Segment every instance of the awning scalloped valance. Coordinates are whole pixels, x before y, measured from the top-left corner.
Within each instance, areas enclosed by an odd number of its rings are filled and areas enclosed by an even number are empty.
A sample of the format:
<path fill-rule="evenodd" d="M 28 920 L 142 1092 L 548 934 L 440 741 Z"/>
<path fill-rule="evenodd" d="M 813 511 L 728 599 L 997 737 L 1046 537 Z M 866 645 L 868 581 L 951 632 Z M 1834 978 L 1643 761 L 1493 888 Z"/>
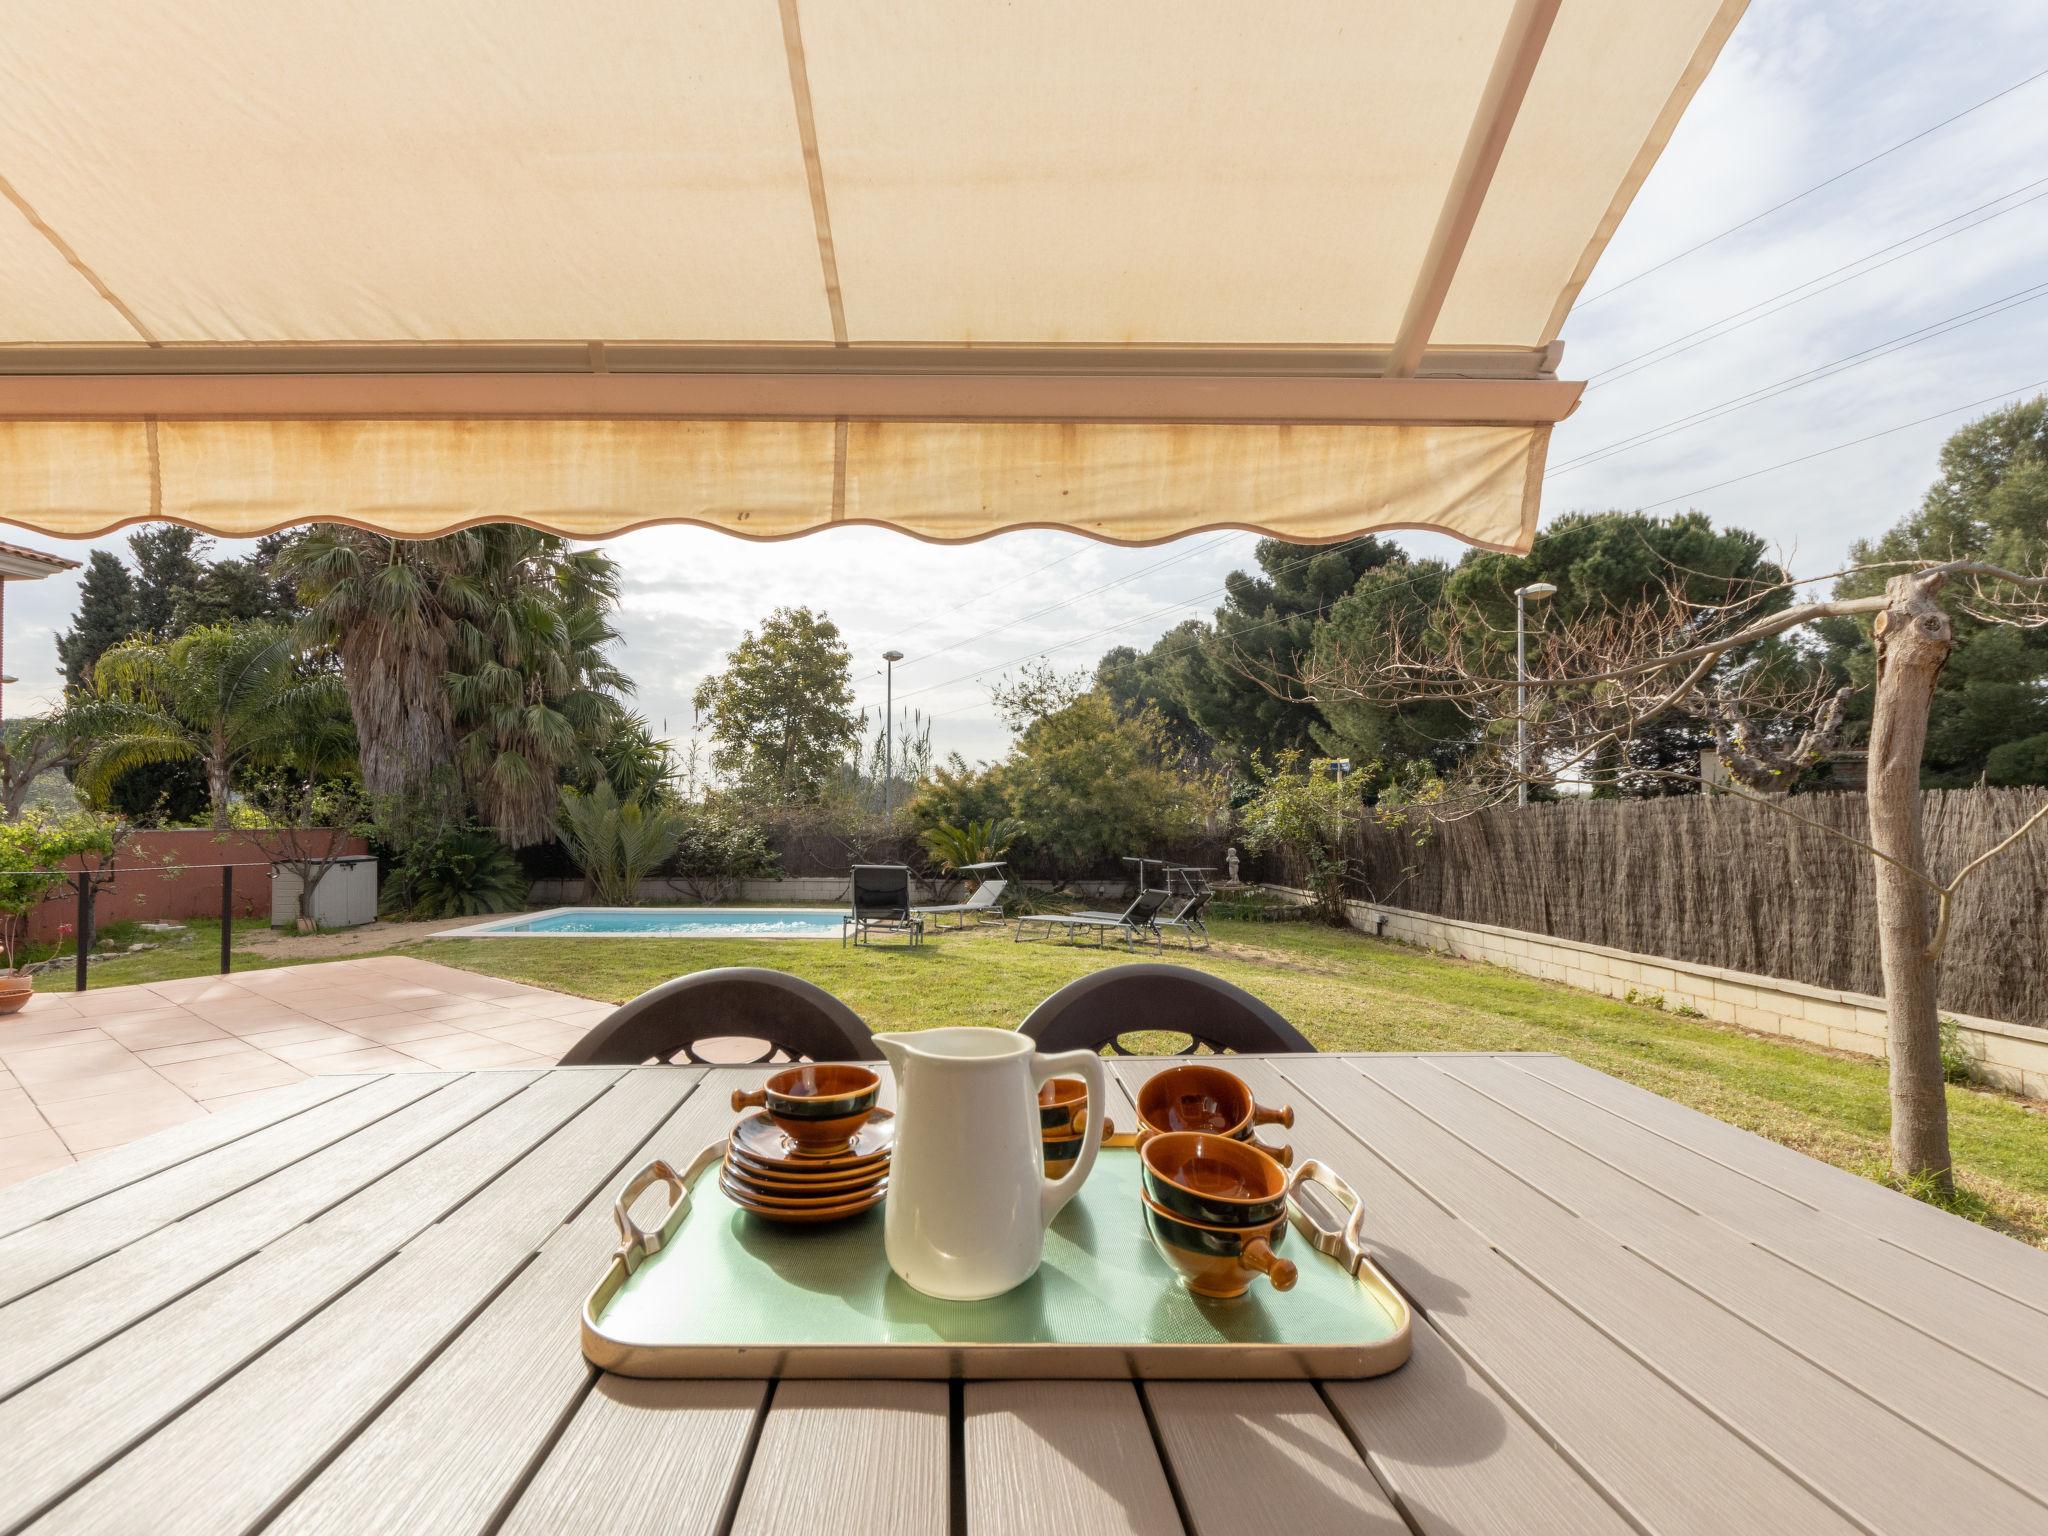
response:
<path fill-rule="evenodd" d="M 506 517 L 589 537 L 655 522 L 694 522 L 764 539 L 865 522 L 945 541 L 1048 525 L 1133 544 L 1231 525 L 1308 543 L 1389 527 L 1433 527 L 1490 547 L 1527 546 L 1550 428 L 1578 399 L 1555 375 L 1561 319 L 1742 8 L 1739 0 L 1477 0 L 1441 8 L 1388 0 L 1306 0 L 1277 6 L 1064 0 L 997 8 L 917 0 L 712 0 L 686 7 L 644 0 L 591 10 L 506 0 L 488 13 L 374 0 L 340 11 L 225 0 L 93 8 L 20 0 L 0 72 L 0 521 L 72 537 L 161 516 L 229 535 L 329 517 L 410 535 Z"/>

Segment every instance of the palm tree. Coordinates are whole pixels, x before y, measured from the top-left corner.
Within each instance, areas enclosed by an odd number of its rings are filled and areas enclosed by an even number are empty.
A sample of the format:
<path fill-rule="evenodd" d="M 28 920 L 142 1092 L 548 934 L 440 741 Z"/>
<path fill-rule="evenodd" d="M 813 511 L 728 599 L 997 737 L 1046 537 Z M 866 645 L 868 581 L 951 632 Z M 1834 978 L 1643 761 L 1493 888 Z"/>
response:
<path fill-rule="evenodd" d="M 492 529 L 479 579 L 494 601 L 477 614 L 457 616 L 450 646 L 449 693 L 457 742 L 455 761 L 483 819 L 515 849 L 544 840 L 552 833 L 563 781 L 589 778 L 597 772 L 596 749 L 626 717 L 617 700 L 633 686 L 605 653 L 618 636 L 608 617 L 617 600 L 617 564 L 598 551 L 572 552 L 562 540 L 514 524 Z"/>
<path fill-rule="evenodd" d="M 482 557 L 481 531 L 469 530 L 429 540 L 400 540 L 333 523 L 312 527 L 280 554 L 280 567 L 296 579 L 308 610 L 301 631 L 309 641 L 331 645 L 338 656 L 359 743 L 362 780 L 373 803 L 408 798 L 416 811 L 427 797 L 446 798 L 445 769 L 454 757 L 454 730 L 446 688 L 452 611 L 479 612 L 486 600 L 473 574 Z"/>
<path fill-rule="evenodd" d="M 573 551 L 564 539 L 501 523 L 428 540 L 399 540 L 337 525 L 309 530 L 283 558 L 309 606 L 307 636 L 334 645 L 362 746 L 362 779 L 374 802 L 403 798 L 413 815 L 429 803 L 452 813 L 457 787 L 467 790 L 483 819 L 515 848 L 550 835 L 563 777 L 584 778 L 591 752 L 618 716 L 617 696 L 631 686 L 604 654 L 616 634 L 607 617 L 617 598 L 616 563 L 599 551 Z"/>
<path fill-rule="evenodd" d="M 144 765 L 192 760 L 204 769 L 214 827 L 226 827 L 233 787 L 239 772 L 253 765 L 287 763 L 308 774 L 340 772 L 352 759 L 353 738 L 340 678 L 298 649 L 287 632 L 273 624 L 197 627 L 167 642 L 135 638 L 107 650 L 95 665 L 93 693 L 68 711 L 68 725 L 81 750 L 76 783 L 87 796 L 102 801 L 121 776 Z"/>

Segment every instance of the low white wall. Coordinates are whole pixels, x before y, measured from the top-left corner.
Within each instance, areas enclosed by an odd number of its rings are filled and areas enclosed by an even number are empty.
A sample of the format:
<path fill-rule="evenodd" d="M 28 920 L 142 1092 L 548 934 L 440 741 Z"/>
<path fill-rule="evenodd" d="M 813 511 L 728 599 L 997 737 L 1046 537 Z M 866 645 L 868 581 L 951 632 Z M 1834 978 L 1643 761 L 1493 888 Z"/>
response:
<path fill-rule="evenodd" d="M 1364 902 L 1350 902 L 1346 913 L 1353 927 L 1402 942 L 1497 965 L 1616 998 L 1661 996 L 1666 1009 L 1690 1008 L 1712 1020 L 1879 1058 L 1886 1055 L 1884 1004 L 1877 997 L 1629 952 Z M 1951 1013 L 1983 1083 L 2038 1099 L 2048 1099 L 2048 1030 Z"/>
<path fill-rule="evenodd" d="M 795 877 L 742 881 L 733 900 L 767 905 L 791 902 L 845 902 L 848 898 L 848 876 Z M 551 879 L 534 882 L 529 895 L 529 903 L 536 906 L 579 905 L 583 900 L 583 885 L 580 879 Z M 674 905 L 692 903 L 685 887 L 662 880 L 646 880 L 638 886 L 638 899 L 645 904 Z M 1083 882 L 1068 887 L 1073 894 L 1089 899 L 1121 899 L 1119 907 L 1128 901 L 1128 885 L 1115 882 Z M 914 882 L 915 899 L 921 904 L 937 904 L 941 897 L 923 881 Z M 955 899 L 964 899 L 964 884 L 955 888 Z M 1046 882 L 1026 882 L 1036 889 L 1049 887 Z"/>

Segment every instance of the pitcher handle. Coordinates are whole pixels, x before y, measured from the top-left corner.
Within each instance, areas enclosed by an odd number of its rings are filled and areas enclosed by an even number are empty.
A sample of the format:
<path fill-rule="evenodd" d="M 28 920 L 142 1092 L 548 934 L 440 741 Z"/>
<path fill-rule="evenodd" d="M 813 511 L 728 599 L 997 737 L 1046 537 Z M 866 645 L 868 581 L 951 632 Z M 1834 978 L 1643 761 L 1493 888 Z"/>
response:
<path fill-rule="evenodd" d="M 1106 1080 L 1101 1057 L 1093 1051 L 1078 1049 L 1054 1054 L 1036 1054 L 1031 1058 L 1034 1094 L 1049 1079 L 1070 1071 L 1082 1078 L 1088 1089 L 1086 1124 L 1083 1145 L 1073 1167 L 1056 1180 L 1045 1181 L 1041 1196 L 1041 1222 L 1047 1226 L 1078 1190 L 1091 1170 L 1101 1142 L 1105 1117 Z"/>

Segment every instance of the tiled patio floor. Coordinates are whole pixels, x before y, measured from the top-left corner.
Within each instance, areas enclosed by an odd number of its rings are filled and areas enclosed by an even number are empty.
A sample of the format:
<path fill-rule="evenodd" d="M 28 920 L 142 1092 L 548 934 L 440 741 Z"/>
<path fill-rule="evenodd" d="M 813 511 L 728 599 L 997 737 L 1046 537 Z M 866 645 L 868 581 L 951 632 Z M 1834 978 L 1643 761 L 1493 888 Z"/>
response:
<path fill-rule="evenodd" d="M 23 1012 L 0 1020 L 0 1187 L 307 1076 L 355 1072 L 550 1065 L 613 1006 L 403 957 L 388 956 L 32 997 Z"/>

